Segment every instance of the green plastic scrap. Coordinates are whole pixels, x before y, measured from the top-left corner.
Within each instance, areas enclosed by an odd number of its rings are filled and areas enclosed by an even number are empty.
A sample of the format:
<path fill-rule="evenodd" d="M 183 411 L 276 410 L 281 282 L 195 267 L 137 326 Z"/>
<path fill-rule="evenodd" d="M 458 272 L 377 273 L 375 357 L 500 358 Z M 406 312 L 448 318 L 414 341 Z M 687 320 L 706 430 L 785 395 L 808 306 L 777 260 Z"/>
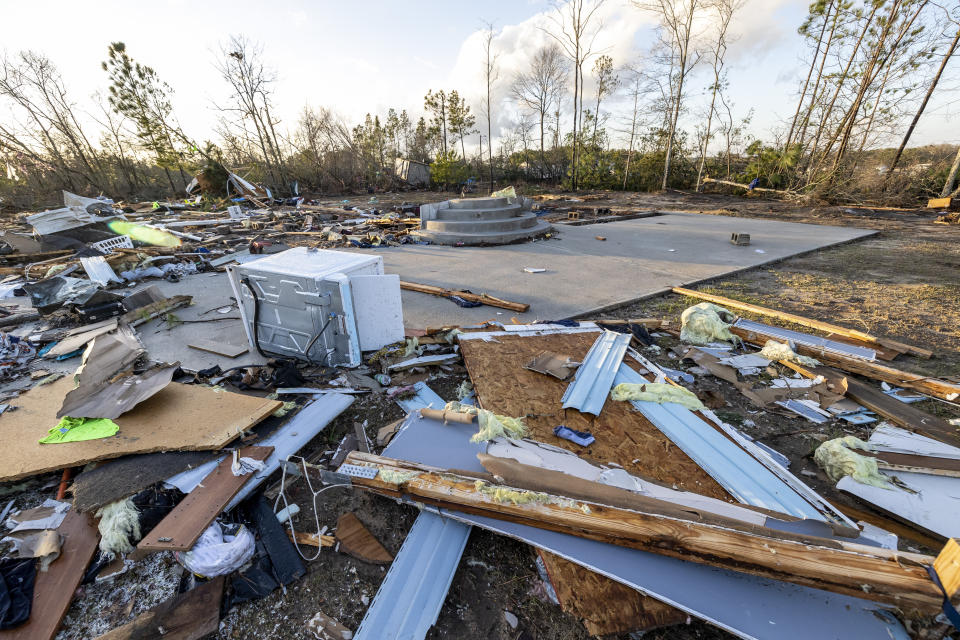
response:
<path fill-rule="evenodd" d="M 661 404 L 666 403 L 674 403 L 679 404 L 691 410 L 701 410 L 705 408 L 697 396 L 692 392 L 684 388 L 665 383 L 645 383 L 641 384 L 629 383 L 621 383 L 612 389 L 611 398 L 616 401 L 638 401 L 653 402 Z"/>
<path fill-rule="evenodd" d="M 467 405 L 455 401 L 447 403 L 444 410 L 459 412 L 477 416 L 479 431 L 471 438 L 471 442 L 476 443 L 493 440 L 499 437 L 519 439 L 524 437 L 527 433 L 527 429 L 522 419 L 499 415 L 490 411 Z"/>
<path fill-rule="evenodd" d="M 826 441 L 818 447 L 814 454 L 814 459 L 832 481 L 837 482 L 846 475 L 861 483 L 886 489 L 894 488 L 887 478 L 879 472 L 876 459 L 858 454 L 851 449 L 872 450 L 871 445 L 853 436 L 847 436 Z"/>
<path fill-rule="evenodd" d="M 703 302 L 687 308 L 681 315 L 681 340 L 692 344 L 707 345 L 714 341 L 732 342 L 736 343 L 739 339 L 728 330 L 735 318 L 735 314 L 724 308 L 707 302 Z"/>
<path fill-rule="evenodd" d="M 47 436 L 38 441 L 43 444 L 75 442 L 109 437 L 115 435 L 120 427 L 110 419 L 96 419 L 64 417 L 56 426 L 50 429 Z"/>
<path fill-rule="evenodd" d="M 821 363 L 813 358 L 799 355 L 793 351 L 789 345 L 772 340 L 768 340 L 758 355 L 772 361 L 779 361 L 784 360 L 796 363 L 805 366 L 816 367 Z"/>

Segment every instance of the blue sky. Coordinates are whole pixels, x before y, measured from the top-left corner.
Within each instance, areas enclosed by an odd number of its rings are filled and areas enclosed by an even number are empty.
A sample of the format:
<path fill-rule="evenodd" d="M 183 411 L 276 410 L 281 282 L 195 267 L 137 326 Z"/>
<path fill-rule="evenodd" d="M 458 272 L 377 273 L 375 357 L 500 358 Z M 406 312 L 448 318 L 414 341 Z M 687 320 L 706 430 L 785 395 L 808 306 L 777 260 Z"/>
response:
<path fill-rule="evenodd" d="M 111 41 L 124 40 L 132 57 L 153 67 L 176 90 L 174 104 L 185 129 L 198 138 L 208 135 L 216 116 L 212 105 L 228 93 L 212 62 L 220 44 L 231 34 L 242 34 L 263 45 L 265 62 L 276 70 L 274 101 L 284 127 L 292 128 L 304 104 L 331 107 L 352 124 L 367 112 L 384 113 L 390 105 L 420 115 L 423 95 L 431 88 L 459 89 L 478 110 L 481 88 L 479 31 L 487 20 L 503 31 L 498 38 L 503 93 L 510 77 L 547 38 L 539 27 L 553 6 L 544 0 L 489 0 L 482 3 L 451 0 L 312 2 L 301 0 L 188 2 L 183 0 L 77 2 L 0 0 L 0 15 L 4 16 L 0 46 L 9 54 L 28 47 L 47 54 L 61 70 L 75 103 L 89 109 L 89 95 L 106 88 L 106 76 L 99 66 Z M 749 0 L 732 26 L 739 39 L 730 48 L 730 95 L 739 116 L 754 108 L 752 134 L 767 139 L 792 115 L 798 82 L 803 72 L 803 46 L 796 30 L 806 12 L 807 0 Z M 603 12 L 605 26 L 597 45 L 619 64 L 634 58 L 652 42 L 651 18 L 623 0 L 608 0 Z M 960 142 L 960 105 L 955 91 L 935 101 L 914 135 L 914 143 Z M 690 79 L 691 111 L 682 125 L 691 128 L 709 79 L 702 71 Z M 494 126 L 508 127 L 513 114 L 504 108 Z M 614 112 L 624 103 L 615 99 L 608 104 Z"/>

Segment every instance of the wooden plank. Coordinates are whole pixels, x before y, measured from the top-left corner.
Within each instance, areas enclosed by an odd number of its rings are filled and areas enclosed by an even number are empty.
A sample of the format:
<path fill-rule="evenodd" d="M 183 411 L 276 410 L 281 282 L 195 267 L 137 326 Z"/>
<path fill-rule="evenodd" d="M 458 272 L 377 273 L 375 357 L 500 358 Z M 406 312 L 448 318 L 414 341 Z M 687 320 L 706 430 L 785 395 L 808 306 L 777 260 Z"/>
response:
<path fill-rule="evenodd" d="M 671 290 L 678 294 L 713 302 L 720 305 L 746 311 L 760 315 L 775 318 L 802 326 L 870 343 L 876 343 L 888 348 L 926 358 L 932 357 L 933 352 L 889 339 L 878 337 L 868 333 L 835 325 L 830 323 L 756 305 L 739 301 L 721 296 L 706 293 L 680 287 L 676 287 Z"/>
<path fill-rule="evenodd" d="M 130 622 L 99 636 L 97 640 L 145 640 L 149 638 L 162 638 L 166 640 L 199 640 L 218 631 L 219 625 L 219 615 L 224 584 L 224 577 L 220 576 L 184 593 L 178 594 L 143 613 Z"/>
<path fill-rule="evenodd" d="M 907 372 L 875 362 L 845 356 L 797 344 L 796 349 L 797 353 L 815 358 L 824 364 L 842 369 L 842 370 L 915 390 L 947 400 L 954 400 L 960 397 L 960 384 L 940 379 Z M 730 327 L 730 331 L 747 342 L 761 346 L 771 339 L 781 341 L 775 337 L 736 327 Z"/>
<path fill-rule="evenodd" d="M 470 302 L 479 302 L 488 306 L 503 308 L 518 312 L 526 312 L 529 308 L 529 304 L 513 302 L 497 298 L 484 293 L 480 294 L 476 294 L 464 291 L 447 289 L 431 285 L 401 281 L 400 285 L 402 289 L 406 289 L 443 297 L 454 295 L 458 296 Z"/>
<path fill-rule="evenodd" d="M 51 564 L 47 572 L 37 572 L 30 618 L 23 624 L 13 629 L 0 631 L 0 640 L 49 640 L 55 637 L 87 568 L 98 546 L 100 535 L 90 516 L 70 509 L 57 531 L 63 538 L 60 557 Z"/>
<path fill-rule="evenodd" d="M 807 368 L 788 361 L 780 361 L 781 364 L 811 379 L 820 375 L 830 379 L 843 379 L 845 386 L 844 392 L 846 396 L 903 428 L 953 446 L 960 446 L 960 430 L 941 418 L 925 412 L 908 403 L 904 403 L 861 381 L 844 375 L 836 370 L 824 367 Z"/>
<path fill-rule="evenodd" d="M 188 343 L 188 347 L 226 357 L 231 358 L 235 358 L 249 351 L 249 347 L 245 345 L 233 345 L 225 343 L 196 339 Z"/>
<path fill-rule="evenodd" d="M 73 377 L 66 377 L 52 384 L 36 387 L 10 402 L 18 410 L 4 412 L 0 417 L 0 433 L 4 434 L 6 445 L 0 449 L 0 481 L 8 481 L 86 464 L 90 462 L 132 454 L 179 450 L 218 450 L 237 438 L 241 432 L 257 424 L 282 406 L 282 402 L 199 386 L 173 383 L 115 420 L 120 429 L 116 435 L 106 438 L 69 443 L 43 444 L 38 443 L 59 421 L 56 417 L 66 394 L 73 386 Z"/>
<path fill-rule="evenodd" d="M 199 486 L 192 491 L 152 530 L 141 540 L 137 547 L 139 552 L 164 550 L 185 551 L 190 549 L 201 535 L 254 474 L 235 476 L 230 469 L 234 458 L 228 454 L 218 466 L 206 476 Z M 250 446 L 239 449 L 239 456 L 263 461 L 274 451 L 273 447 Z"/>
<path fill-rule="evenodd" d="M 493 491 L 480 491 L 473 479 L 452 474 L 423 471 L 399 482 L 353 477 L 354 486 L 372 489 L 391 495 L 401 495 L 434 505 L 527 525 L 741 572 L 892 604 L 911 614 L 931 615 L 940 610 L 942 596 L 930 580 L 924 568 L 934 560 L 930 556 L 783 532 L 754 526 L 738 526 L 732 521 L 723 527 L 716 518 L 691 518 L 683 520 L 651 511 L 631 511 L 542 494 L 528 502 L 516 504 L 508 497 L 497 497 Z M 348 462 L 399 472 L 389 459 L 355 453 L 348 457 Z"/>
<path fill-rule="evenodd" d="M 942 538 L 933 536 L 918 528 L 912 523 L 907 522 L 875 509 L 871 506 L 858 500 L 859 506 L 853 506 L 846 501 L 841 493 L 839 499 L 832 503 L 851 520 L 866 522 L 896 534 L 901 538 L 909 539 L 931 549 L 935 549 L 943 544 Z"/>
<path fill-rule="evenodd" d="M 932 209 L 953 209 L 960 208 L 960 199 L 957 199 L 949 197 L 940 198 L 928 199 L 927 208 Z"/>
<path fill-rule="evenodd" d="M 875 458 L 879 469 L 883 469 L 948 476 L 960 478 L 960 460 L 947 458 L 940 458 L 928 456 L 882 451 L 858 451 L 859 454 Z"/>
<path fill-rule="evenodd" d="M 365 562 L 376 564 L 388 564 L 393 561 L 393 557 L 369 531 L 351 511 L 341 515 L 338 520 L 335 535 L 341 549 L 350 555 Z"/>
<path fill-rule="evenodd" d="M 960 546 L 956 538 L 951 538 L 947 542 L 934 561 L 933 566 L 939 577 L 948 596 L 952 597 L 960 588 Z"/>
<path fill-rule="evenodd" d="M 331 547 L 335 545 L 336 541 L 335 537 L 330 535 L 318 535 L 314 533 L 296 532 L 295 538 L 288 530 L 288 537 L 294 542 L 301 545 L 307 545 L 315 547 Z"/>

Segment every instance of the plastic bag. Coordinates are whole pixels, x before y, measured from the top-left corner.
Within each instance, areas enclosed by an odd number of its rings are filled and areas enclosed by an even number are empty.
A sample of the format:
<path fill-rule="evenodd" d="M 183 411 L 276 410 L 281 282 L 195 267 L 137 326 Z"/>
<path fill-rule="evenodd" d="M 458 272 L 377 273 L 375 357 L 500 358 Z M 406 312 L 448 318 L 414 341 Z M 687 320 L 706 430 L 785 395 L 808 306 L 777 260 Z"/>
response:
<path fill-rule="evenodd" d="M 206 578 L 210 578 L 231 573 L 250 561 L 255 551 L 255 537 L 244 525 L 223 525 L 215 521 L 203 533 L 190 551 L 174 553 L 177 561 L 193 573 Z"/>

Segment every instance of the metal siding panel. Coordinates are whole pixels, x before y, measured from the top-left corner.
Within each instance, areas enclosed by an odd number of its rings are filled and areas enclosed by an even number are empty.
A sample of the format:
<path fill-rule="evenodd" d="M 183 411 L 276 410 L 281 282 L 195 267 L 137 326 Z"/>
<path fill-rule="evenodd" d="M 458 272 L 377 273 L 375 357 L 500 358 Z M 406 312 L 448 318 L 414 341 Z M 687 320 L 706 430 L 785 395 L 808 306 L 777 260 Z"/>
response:
<path fill-rule="evenodd" d="M 436 621 L 457 568 L 471 529 L 470 525 L 456 521 L 428 512 L 421 512 L 407 536 L 354 636 L 355 640 L 412 640 L 425 637 L 430 628 Z"/>
<path fill-rule="evenodd" d="M 631 334 L 621 334 L 605 330 L 597 339 L 591 347 L 577 371 L 573 380 L 568 386 L 562 398 L 562 408 L 574 408 L 584 413 L 599 415 L 606 400 L 630 342 Z"/>
<path fill-rule="evenodd" d="M 871 349 L 839 342 L 813 335 L 772 326 L 740 318 L 734 324 L 734 326 L 746 330 L 764 334 L 779 338 L 785 342 L 790 341 L 810 347 L 846 356 L 872 361 L 876 359 L 876 352 Z"/>
<path fill-rule="evenodd" d="M 633 405 L 685 453 L 736 498 L 744 503 L 769 509 L 803 518 L 826 520 L 823 514 L 754 458 L 688 409 L 678 404 L 632 401 Z M 628 383 L 642 384 L 648 382 L 627 365 L 621 365 L 613 384 Z"/>

